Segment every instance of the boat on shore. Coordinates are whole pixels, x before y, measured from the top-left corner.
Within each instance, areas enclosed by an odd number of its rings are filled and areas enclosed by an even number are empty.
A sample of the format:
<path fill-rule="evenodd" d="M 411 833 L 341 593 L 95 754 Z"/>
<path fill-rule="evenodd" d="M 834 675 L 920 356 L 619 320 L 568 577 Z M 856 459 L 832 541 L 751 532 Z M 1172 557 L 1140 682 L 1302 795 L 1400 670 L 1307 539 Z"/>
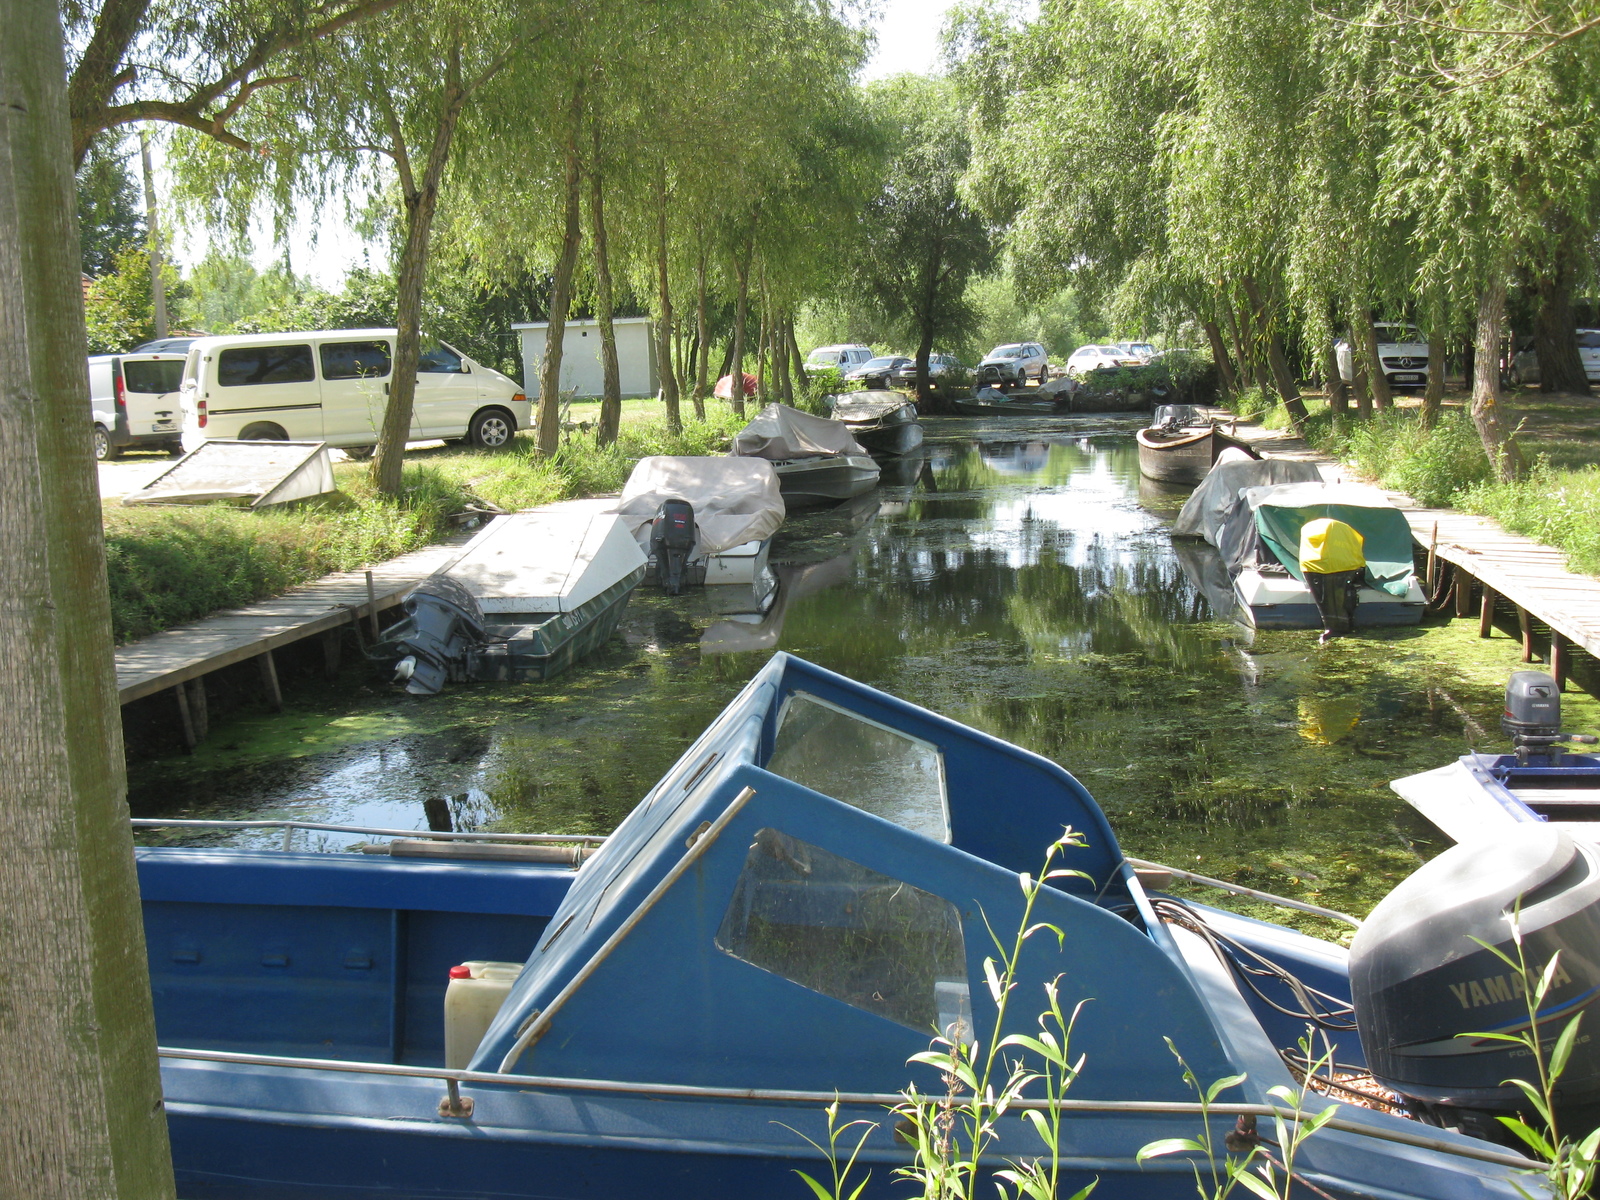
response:
<path fill-rule="evenodd" d="M 1165 405 L 1156 409 L 1151 425 L 1136 432 L 1141 475 L 1164 482 L 1197 485 L 1204 479 L 1224 451 L 1235 448 L 1251 458 L 1261 457 L 1250 445 L 1226 433 L 1199 409 L 1189 405 Z"/>
<path fill-rule="evenodd" d="M 1061 1115 L 1060 1187 L 1166 1200 L 1194 1194 L 1190 1159 L 1139 1156 L 1149 1142 L 1196 1136 L 1200 1117 L 1171 1046 L 1201 1081 L 1233 1080 L 1213 1094 L 1216 1142 L 1242 1112 L 1271 1116 L 1275 1089 L 1299 1090 L 1287 1059 L 1310 1021 L 1323 1029 L 1341 1073 L 1370 1068 L 1404 1105 L 1452 1129 L 1346 1104 L 1297 1148 L 1296 1172 L 1322 1193 L 1392 1200 L 1505 1200 L 1543 1187 L 1531 1161 L 1457 1130 L 1524 1101 L 1498 1082 L 1518 1072 L 1507 1050 L 1464 1045 L 1454 1034 L 1493 1025 L 1522 1003 L 1508 996 L 1479 1012 L 1410 998 L 1445 988 L 1432 955 L 1446 950 L 1454 975 L 1486 968 L 1470 937 L 1502 927 L 1505 902 L 1538 891 L 1523 916 L 1534 954 L 1561 937 L 1579 948 L 1550 1002 L 1600 991 L 1600 958 L 1575 923 L 1600 902 L 1600 870 L 1579 881 L 1570 848 L 1542 830 L 1493 848 L 1495 863 L 1451 850 L 1399 886 L 1358 932 L 1353 949 L 1152 890 L 1175 873 L 1129 861 L 1089 792 L 1056 763 L 781 652 L 757 673 L 593 854 L 576 837 L 370 832 L 365 854 L 141 847 L 138 862 L 173 1160 L 181 1195 L 256 1200 L 345 1194 L 416 1200 L 554 1200 L 803 1195 L 795 1171 L 826 1178 L 829 1122 L 862 1121 L 856 1196 L 887 1200 L 911 1154 L 888 1111 L 908 1085 L 937 1100 L 950 1090 L 935 1067 L 914 1060 L 938 1033 L 955 1044 L 1037 1032 L 1049 989 L 1075 1018 L 1071 1053 L 1083 1056 Z M 975 1186 L 1050 1151 L 1019 1106 L 997 1120 Z M 1027 939 L 1004 1017 L 990 989 L 993 929 L 1008 935 L 1025 921 L 1060 932 Z M 1420 903 L 1475 872 L 1486 878 L 1470 911 Z M 1600 1077 L 1596 1051 L 1578 1046 L 1564 1084 L 1586 1099 Z M 1027 911 L 1017 875 L 1036 871 L 1051 845 L 1056 868 Z M 1384 1019 L 1429 1042 L 1428 1056 L 1397 1059 Z M 1311 1090 L 1300 1111 L 1319 1115 L 1336 1101 Z M 1026 1069 L 1042 1067 L 1025 1043 L 1011 1043 Z"/>
<path fill-rule="evenodd" d="M 1003 416 L 1054 416 L 1071 412 L 1074 380 L 1062 379 L 1032 388 L 1010 393 L 991 387 L 978 389 L 971 398 L 953 398 L 951 402 L 962 415 L 982 417 Z"/>
<path fill-rule="evenodd" d="M 854 438 L 842 421 L 819 417 L 779 404 L 767 405 L 734 439 L 730 456 L 763 459 L 772 463 L 785 504 L 791 508 L 812 507 L 843 502 L 871 490 L 879 483 L 880 467 Z"/>
<path fill-rule="evenodd" d="M 899 392 L 885 392 L 880 390 L 849 393 L 827 398 L 834 418 L 844 424 L 855 441 L 875 457 L 898 457 L 913 453 L 923 444 L 924 434 L 915 402 Z"/>
<path fill-rule="evenodd" d="M 1561 693 L 1554 678 L 1542 671 L 1514 671 L 1507 688 L 1502 727 L 1513 743 L 1511 753 L 1472 752 L 1445 766 L 1390 782 L 1391 789 L 1457 843 L 1492 838 L 1518 825 L 1549 825 L 1587 842 L 1600 843 L 1600 755 L 1566 752 L 1565 743 L 1595 744 L 1595 736 L 1561 731 Z"/>
<path fill-rule="evenodd" d="M 646 558 L 606 500 L 572 500 L 491 519 L 448 566 L 417 585 L 401 603 L 405 615 L 366 650 L 370 659 L 391 666 L 411 694 L 436 694 L 448 682 L 494 681 L 517 682 L 542 681 L 562 672 L 606 642 L 615 631 L 635 587 L 645 576 Z"/>

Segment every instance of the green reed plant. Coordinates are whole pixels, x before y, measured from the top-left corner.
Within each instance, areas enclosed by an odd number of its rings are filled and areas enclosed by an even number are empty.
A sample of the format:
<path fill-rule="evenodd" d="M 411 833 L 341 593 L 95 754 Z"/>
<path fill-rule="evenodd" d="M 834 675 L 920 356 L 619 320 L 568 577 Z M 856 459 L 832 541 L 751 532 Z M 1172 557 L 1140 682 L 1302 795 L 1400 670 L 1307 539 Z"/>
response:
<path fill-rule="evenodd" d="M 1422 424 L 1418 410 L 1388 409 L 1363 420 L 1349 418 L 1308 429 L 1306 438 L 1317 448 L 1354 467 L 1361 474 L 1407 494 L 1425 505 L 1454 504 L 1459 496 L 1489 476 L 1489 464 L 1469 415 L 1461 409 L 1444 410 L 1431 430 Z"/>
<path fill-rule="evenodd" d="M 1312 1090 L 1310 1081 L 1332 1067 L 1334 1053 L 1325 1038 L 1314 1060 L 1312 1054 L 1317 1041 L 1310 1026 L 1299 1044 L 1308 1068 L 1299 1088 L 1280 1085 L 1270 1088 L 1267 1094 L 1287 1107 L 1281 1110 L 1274 1104 L 1274 1132 L 1279 1154 L 1274 1156 L 1256 1131 L 1256 1117 L 1240 1117 L 1235 1131 L 1226 1136 L 1220 1157 L 1209 1114 L 1221 1093 L 1246 1081 L 1246 1074 L 1225 1077 L 1203 1087 L 1170 1038 L 1164 1039 L 1180 1065 L 1185 1082 L 1197 1093 L 1202 1112 L 1198 1138 L 1165 1138 L 1146 1144 L 1138 1153 L 1137 1162 L 1174 1154 L 1196 1154 L 1200 1160 L 1191 1163 L 1198 1196 L 1203 1200 L 1226 1200 L 1238 1187 L 1263 1200 L 1289 1200 L 1296 1181 L 1295 1163 L 1300 1147 L 1335 1115 L 1340 1107 L 1333 1103 L 1312 1114 L 1306 1111 L 1306 1101 Z"/>
<path fill-rule="evenodd" d="M 1520 1090 L 1544 1126 L 1539 1129 L 1518 1116 L 1497 1118 L 1544 1164 L 1544 1174 L 1555 1196 L 1563 1200 L 1580 1200 L 1591 1195 L 1600 1166 L 1600 1128 L 1577 1140 L 1561 1132 L 1556 1107 L 1559 1084 L 1578 1042 L 1582 1013 L 1575 1014 L 1563 1027 L 1547 1051 L 1538 1016 L 1554 984 L 1561 956 L 1558 951 L 1539 972 L 1528 961 L 1520 927 L 1520 904 L 1511 915 L 1512 954 L 1474 937 L 1521 979 L 1528 1017 L 1528 1028 L 1510 1033 L 1470 1033 L 1457 1036 L 1506 1042 L 1521 1047 L 1534 1064 L 1536 1078 L 1532 1081 L 1515 1078 L 1504 1082 Z M 1527 1200 L 1533 1200 L 1532 1194 L 1514 1181 L 1512 1186 Z"/>
<path fill-rule="evenodd" d="M 1508 530 L 1565 550 L 1571 570 L 1600 575 L 1600 467 L 1587 467 L 1577 470 L 1558 470 L 1541 457 L 1524 478 L 1505 484 L 1486 479 L 1463 492 L 1455 502 L 1463 510 L 1492 518 Z"/>

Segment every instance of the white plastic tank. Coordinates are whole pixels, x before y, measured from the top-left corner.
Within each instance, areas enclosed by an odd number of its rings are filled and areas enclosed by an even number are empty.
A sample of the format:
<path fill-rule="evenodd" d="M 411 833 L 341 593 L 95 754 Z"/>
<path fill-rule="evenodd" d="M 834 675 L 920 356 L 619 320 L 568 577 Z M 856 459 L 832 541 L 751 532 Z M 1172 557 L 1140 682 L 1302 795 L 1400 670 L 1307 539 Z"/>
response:
<path fill-rule="evenodd" d="M 450 1069 L 466 1069 L 488 1028 L 524 967 L 523 963 L 469 961 L 451 968 L 445 999 L 445 1066 Z"/>

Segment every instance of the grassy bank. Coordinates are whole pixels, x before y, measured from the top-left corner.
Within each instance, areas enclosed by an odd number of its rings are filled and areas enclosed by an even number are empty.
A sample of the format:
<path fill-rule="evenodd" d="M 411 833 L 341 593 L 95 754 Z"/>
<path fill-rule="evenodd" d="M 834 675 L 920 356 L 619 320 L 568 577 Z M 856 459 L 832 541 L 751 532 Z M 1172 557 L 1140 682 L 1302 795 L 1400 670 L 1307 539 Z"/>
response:
<path fill-rule="evenodd" d="M 1303 432 L 1311 446 L 1349 465 L 1362 476 L 1408 494 L 1426 506 L 1447 506 L 1494 519 L 1508 530 L 1566 551 L 1571 570 L 1600 575 L 1600 443 L 1574 434 L 1573 419 L 1588 419 L 1593 400 L 1575 397 L 1559 412 L 1550 411 L 1559 403 L 1548 398 L 1529 399 L 1529 407 L 1536 410 L 1518 435 L 1532 466 L 1525 478 L 1506 484 L 1493 479 L 1479 437 L 1464 406 L 1445 406 L 1433 430 L 1422 428 L 1417 407 L 1392 408 L 1365 421 L 1348 418 L 1336 423 L 1323 402 L 1307 401 L 1311 415 Z M 1247 393 L 1238 411 L 1272 429 L 1288 425 L 1282 406 Z M 1515 408 L 1520 398 L 1512 395 L 1508 403 Z"/>
<path fill-rule="evenodd" d="M 635 419 L 623 425 L 617 444 L 600 449 L 591 434 L 572 433 L 552 460 L 535 458 L 531 438 L 522 437 L 498 452 L 445 448 L 408 454 L 403 495 L 397 501 L 374 493 L 364 464 L 344 463 L 334 469 L 341 492 L 299 505 L 257 513 L 222 505 L 176 508 L 105 508 L 105 532 L 114 634 L 119 644 L 228 608 L 276 594 L 330 572 L 361 568 L 434 543 L 450 531 L 449 517 L 476 499 L 509 509 L 620 490 L 638 459 L 650 455 L 720 454 L 743 422 L 719 403 L 706 423 L 689 423 L 680 435 L 669 434 L 658 419 Z"/>

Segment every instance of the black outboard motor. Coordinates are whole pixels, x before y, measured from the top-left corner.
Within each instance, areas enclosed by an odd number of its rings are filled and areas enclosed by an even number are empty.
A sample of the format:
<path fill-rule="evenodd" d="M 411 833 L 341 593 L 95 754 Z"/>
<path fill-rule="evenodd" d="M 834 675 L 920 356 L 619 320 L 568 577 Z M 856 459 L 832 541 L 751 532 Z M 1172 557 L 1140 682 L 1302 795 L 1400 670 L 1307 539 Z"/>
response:
<path fill-rule="evenodd" d="M 1415 1113 L 1437 1124 L 1486 1137 L 1504 1138 L 1505 1130 L 1493 1117 L 1529 1109 L 1524 1095 L 1504 1081 L 1518 1077 L 1538 1084 L 1533 1062 L 1517 1044 L 1466 1035 L 1489 1032 L 1512 1033 L 1529 1027 L 1527 984 L 1474 937 L 1516 957 L 1510 917 L 1516 909 L 1532 987 L 1559 951 L 1554 981 L 1540 1012 L 1539 1038 L 1549 1048 L 1574 1015 L 1600 1000 L 1600 848 L 1544 824 L 1524 824 L 1444 852 L 1400 884 L 1374 910 L 1352 941 L 1349 962 L 1352 998 L 1366 1063 L 1376 1078 L 1405 1097 Z M 1600 1037 L 1580 1037 L 1561 1082 L 1557 1105 L 1571 1127 L 1595 1123 L 1600 1101 Z"/>
<path fill-rule="evenodd" d="M 1600 740 L 1593 736 L 1563 733 L 1561 729 L 1561 695 L 1554 678 L 1542 671 L 1517 671 L 1512 674 L 1506 690 L 1505 707 L 1501 722 L 1502 730 L 1511 737 L 1519 765 L 1552 765 L 1551 760 L 1559 755 L 1558 744 L 1564 742 L 1595 744 Z"/>
<path fill-rule="evenodd" d="M 407 693 L 422 695 L 437 694 L 448 680 L 452 663 L 464 664 L 468 651 L 485 641 L 483 614 L 477 600 L 463 584 L 447 575 L 435 574 L 421 582 L 406 598 L 402 606 L 409 616 L 411 627 L 397 643 L 403 655 L 396 665 L 396 681 L 405 680 Z"/>
<path fill-rule="evenodd" d="M 688 560 L 696 541 L 696 529 L 692 505 L 681 499 L 669 499 L 664 502 L 651 523 L 650 554 L 654 560 L 656 581 L 670 595 L 681 595 L 685 582 Z"/>

